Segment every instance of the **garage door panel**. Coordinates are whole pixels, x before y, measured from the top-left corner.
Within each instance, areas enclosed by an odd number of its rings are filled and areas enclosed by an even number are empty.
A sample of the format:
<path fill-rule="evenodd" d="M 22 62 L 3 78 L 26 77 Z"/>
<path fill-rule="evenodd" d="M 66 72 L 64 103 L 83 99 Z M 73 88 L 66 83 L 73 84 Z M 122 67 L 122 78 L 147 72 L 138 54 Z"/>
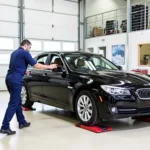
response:
<path fill-rule="evenodd" d="M 61 0 L 55 0 L 54 3 L 54 11 L 57 12 L 71 14 L 77 15 L 78 13 L 78 3 L 72 2 Z"/>
<path fill-rule="evenodd" d="M 5 78 L 4 77 L 0 77 L 0 84 L 1 82 L 0 87 L 0 91 L 3 90 L 7 90 L 5 83 Z"/>
<path fill-rule="evenodd" d="M 52 27 L 51 26 L 47 26 L 37 25 L 26 24 L 25 27 L 25 36 L 26 38 L 41 39 L 52 39 Z"/>
<path fill-rule="evenodd" d="M 17 23 L 11 23 L 5 22 L 1 22 L 0 25 L 0 36 L 7 36 L 18 37 L 19 35 L 19 24 Z"/>
<path fill-rule="evenodd" d="M 63 15 L 57 14 L 53 14 L 53 20 L 52 18 L 54 25 L 58 26 L 67 27 L 65 28 L 69 27 L 72 27 L 73 28 L 78 26 L 78 17 L 76 16 Z"/>
<path fill-rule="evenodd" d="M 5 4 L 14 6 L 18 6 L 18 2 L 20 1 L 16 0 L 0 0 L 0 4 Z"/>
<path fill-rule="evenodd" d="M 18 22 L 19 18 L 18 15 L 19 17 L 19 12 L 18 8 L 5 6 L 0 6 L 0 14 L 3 14 L 1 15 L 0 16 L 0 20 L 13 21 Z"/>
<path fill-rule="evenodd" d="M 5 75 L 6 77 L 7 71 L 9 66 L 7 65 L 0 65 L 1 70 L 0 79 L 0 90 L 6 90 L 5 79 Z"/>
<path fill-rule="evenodd" d="M 39 10 L 52 11 L 52 0 L 26 0 L 24 1 L 25 7 L 25 8 L 38 9 Z"/>
<path fill-rule="evenodd" d="M 30 10 L 26 10 L 24 11 L 25 23 L 43 24 L 47 25 L 48 24 L 52 24 L 52 20 L 51 17 L 52 19 L 52 14 L 47 12 L 36 11 Z"/>
<path fill-rule="evenodd" d="M 0 65 L 1 71 L 0 77 L 5 77 L 7 73 L 9 65 L 4 65 Z M 9 64 L 9 62 L 7 63 Z"/>
<path fill-rule="evenodd" d="M 62 40 L 73 41 L 77 41 L 78 37 L 77 30 L 77 28 L 67 28 L 55 26 L 55 28 L 53 30 L 53 36 L 55 40 Z"/>

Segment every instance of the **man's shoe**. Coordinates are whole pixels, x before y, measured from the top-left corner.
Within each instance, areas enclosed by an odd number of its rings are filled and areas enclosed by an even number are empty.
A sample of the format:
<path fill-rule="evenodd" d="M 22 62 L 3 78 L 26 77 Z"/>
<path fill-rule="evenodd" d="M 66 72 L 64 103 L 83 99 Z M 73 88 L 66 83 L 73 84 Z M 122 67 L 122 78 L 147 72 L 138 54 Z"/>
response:
<path fill-rule="evenodd" d="M 20 123 L 19 128 L 20 129 L 22 129 L 30 126 L 31 123 L 27 122 L 27 123 L 21 125 Z"/>
<path fill-rule="evenodd" d="M 16 131 L 12 131 L 11 129 L 6 129 L 8 130 L 1 129 L 0 132 L 1 134 L 5 134 L 10 135 L 16 134 Z"/>

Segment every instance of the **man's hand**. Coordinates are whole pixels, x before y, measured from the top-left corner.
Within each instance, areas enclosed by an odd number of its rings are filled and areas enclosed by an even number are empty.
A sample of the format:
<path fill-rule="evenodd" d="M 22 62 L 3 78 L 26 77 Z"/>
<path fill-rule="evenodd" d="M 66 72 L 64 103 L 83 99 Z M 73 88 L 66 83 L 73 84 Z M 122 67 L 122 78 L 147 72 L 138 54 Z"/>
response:
<path fill-rule="evenodd" d="M 51 67 L 48 69 L 55 69 L 59 66 L 56 64 L 52 64 L 48 67 Z"/>
<path fill-rule="evenodd" d="M 30 71 L 27 70 L 26 73 L 27 76 L 30 75 Z"/>

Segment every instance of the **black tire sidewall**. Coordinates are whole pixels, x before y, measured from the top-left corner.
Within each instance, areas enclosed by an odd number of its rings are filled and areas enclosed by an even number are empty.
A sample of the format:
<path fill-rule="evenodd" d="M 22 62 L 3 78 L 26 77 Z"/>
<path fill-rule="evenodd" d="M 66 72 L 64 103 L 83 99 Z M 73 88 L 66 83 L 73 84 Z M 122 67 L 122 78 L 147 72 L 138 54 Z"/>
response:
<path fill-rule="evenodd" d="M 92 95 L 90 91 L 83 91 L 79 93 L 76 99 L 75 104 L 75 111 L 78 118 L 82 124 L 87 125 L 93 125 L 97 123 L 98 116 L 98 112 L 96 104 L 96 102 L 93 95 Z M 83 95 L 85 95 L 89 97 L 91 101 L 92 105 L 92 112 L 93 110 L 92 116 L 90 120 L 86 122 L 82 120 L 81 119 L 78 114 L 77 105 L 79 98 Z"/>

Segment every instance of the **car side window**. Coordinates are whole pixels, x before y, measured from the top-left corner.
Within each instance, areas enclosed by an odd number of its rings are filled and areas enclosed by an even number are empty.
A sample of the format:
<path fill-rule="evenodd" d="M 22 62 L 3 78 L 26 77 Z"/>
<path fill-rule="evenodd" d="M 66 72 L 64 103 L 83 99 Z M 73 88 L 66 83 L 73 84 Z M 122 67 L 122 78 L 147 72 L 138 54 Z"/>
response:
<path fill-rule="evenodd" d="M 61 59 L 58 55 L 52 55 L 52 57 L 50 63 L 51 64 L 57 64 L 58 66 L 58 68 L 53 70 L 53 71 L 58 72 L 62 72 L 64 68 L 63 63 Z"/>
<path fill-rule="evenodd" d="M 59 56 L 53 56 L 51 60 L 51 63 L 49 64 L 54 64 L 55 62 L 55 60 L 59 59 Z"/>
<path fill-rule="evenodd" d="M 46 64 L 46 62 L 48 55 L 42 55 L 44 56 L 39 56 L 37 59 L 37 63 L 44 64 Z"/>
<path fill-rule="evenodd" d="M 104 62 L 100 59 L 96 58 L 94 58 L 92 59 L 95 66 L 95 67 L 99 67 L 105 69 L 103 68 L 107 69 L 111 69 L 111 67 L 109 66 Z"/>

